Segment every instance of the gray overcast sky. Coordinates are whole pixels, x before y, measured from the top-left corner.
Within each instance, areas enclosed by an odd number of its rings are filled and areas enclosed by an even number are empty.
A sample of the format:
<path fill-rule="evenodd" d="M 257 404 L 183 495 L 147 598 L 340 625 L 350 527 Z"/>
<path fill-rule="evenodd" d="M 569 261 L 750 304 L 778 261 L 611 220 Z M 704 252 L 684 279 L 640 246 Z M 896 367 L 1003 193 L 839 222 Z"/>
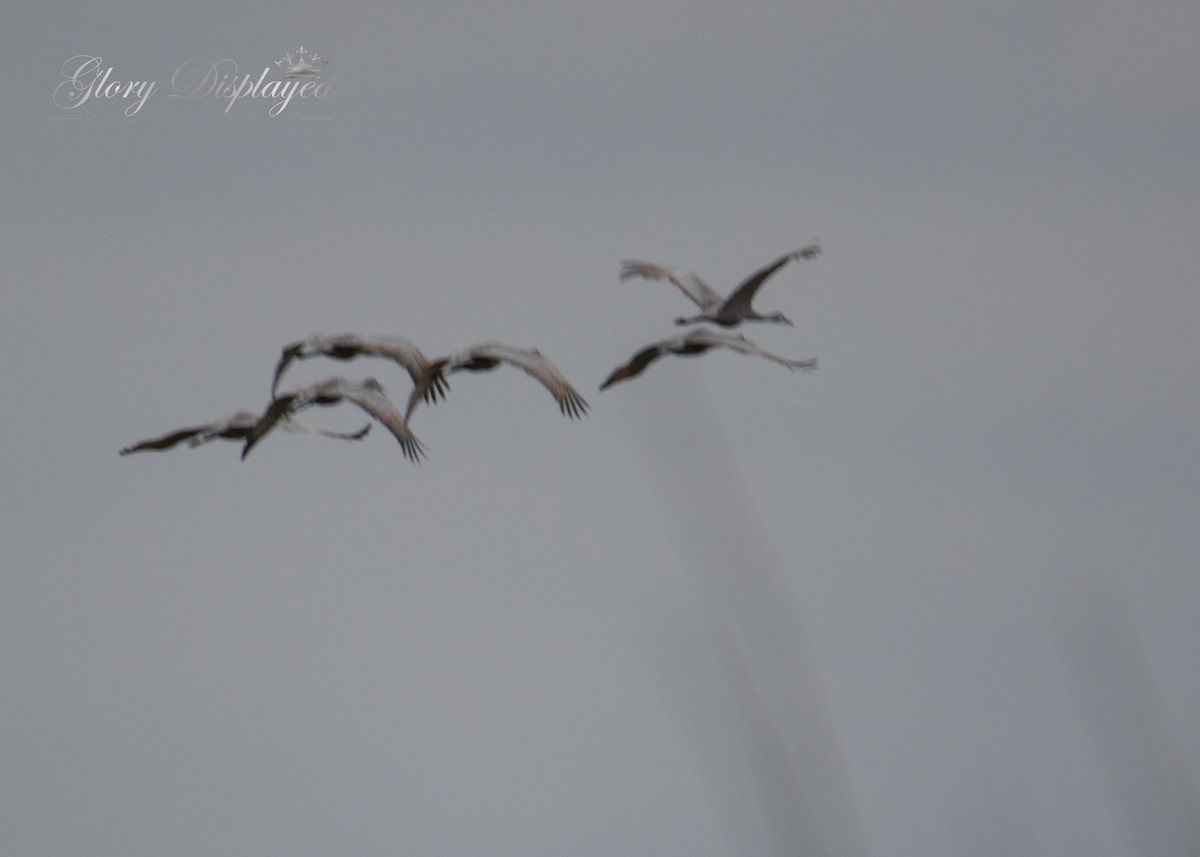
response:
<path fill-rule="evenodd" d="M 1195 3 L 701 3 L 229 4 L 26 3 L 5 13 L 5 146 L 3 336 L 0 646 L 0 852 L 27 855 L 724 855 L 757 853 L 1118 855 L 1177 852 L 1194 830 L 1200 766 L 1199 379 L 1200 9 Z M 117 449 L 140 438 L 265 404 L 280 345 L 302 335 L 346 331 L 405 334 L 433 355 L 489 338 L 542 348 L 591 401 L 591 416 L 573 423 L 520 371 L 453 377 L 449 400 L 413 418 L 430 459 L 413 467 L 382 429 L 356 445 L 281 433 L 242 464 L 233 443 L 118 458 Z M 667 284 L 617 281 L 624 257 L 685 266 L 720 288 L 817 237 L 825 255 L 783 269 L 757 299 L 797 323 L 744 330 L 763 347 L 822 363 L 811 377 L 728 353 L 662 361 L 637 380 L 600 393 L 597 384 L 641 345 L 667 336 L 688 303 Z M 173 71 L 186 61 L 230 59 L 253 77 L 301 44 L 328 60 L 325 97 L 294 100 L 273 118 L 269 99 L 167 99 Z M 124 99 L 55 106 L 65 61 L 99 55 L 115 80 L 155 80 L 159 88 L 131 118 Z M 297 364 L 292 380 L 375 375 L 400 399 L 409 383 L 397 366 L 367 360 Z M 339 430 L 363 422 L 353 407 L 307 415 Z"/>

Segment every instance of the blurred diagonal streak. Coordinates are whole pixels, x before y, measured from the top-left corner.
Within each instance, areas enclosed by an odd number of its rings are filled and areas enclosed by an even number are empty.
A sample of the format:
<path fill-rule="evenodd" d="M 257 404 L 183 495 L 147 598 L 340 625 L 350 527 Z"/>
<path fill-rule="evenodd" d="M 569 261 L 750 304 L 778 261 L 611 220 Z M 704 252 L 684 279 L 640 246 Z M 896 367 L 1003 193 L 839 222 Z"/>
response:
<path fill-rule="evenodd" d="M 1131 852 L 1142 855 L 1200 855 L 1200 799 L 1182 761 L 1160 702 L 1125 599 L 1115 584 L 1090 580 L 1058 598 L 1059 627 L 1068 672 L 1078 699 L 1081 715 L 1093 739 L 1130 840 Z"/>
<path fill-rule="evenodd" d="M 677 609 L 669 616 L 656 616 L 643 631 L 643 648 L 720 807 L 737 853 L 849 856 L 865 854 L 854 818 L 846 777 L 820 689 L 806 651 L 803 628 L 790 583 L 773 555 L 727 446 L 690 382 L 674 388 L 669 402 L 638 403 L 640 412 L 651 415 L 638 422 L 648 467 L 691 571 Z"/>

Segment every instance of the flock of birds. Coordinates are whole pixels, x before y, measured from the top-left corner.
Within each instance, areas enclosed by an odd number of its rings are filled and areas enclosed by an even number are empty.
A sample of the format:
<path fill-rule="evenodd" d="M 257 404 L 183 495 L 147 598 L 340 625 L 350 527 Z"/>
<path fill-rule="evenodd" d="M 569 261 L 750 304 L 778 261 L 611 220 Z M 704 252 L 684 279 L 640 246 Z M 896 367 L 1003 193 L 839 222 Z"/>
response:
<path fill-rule="evenodd" d="M 144 440 L 120 450 L 121 456 L 142 451 L 170 449 L 185 441 L 191 448 L 215 439 L 242 440 L 242 459 L 272 430 L 313 433 L 351 441 L 365 438 L 372 424 L 353 432 L 337 432 L 301 425 L 293 416 L 308 407 L 351 402 L 387 428 L 398 441 L 405 456 L 416 463 L 426 452 L 408 425 L 419 403 L 434 404 L 448 394 L 447 374 L 488 371 L 504 364 L 519 368 L 541 383 L 553 396 L 563 415 L 573 419 L 587 415 L 588 404 L 560 370 L 536 348 L 520 348 L 491 341 L 431 360 L 410 340 L 397 336 L 363 336 L 351 333 L 329 336 L 313 335 L 284 346 L 273 376 L 270 403 L 263 412 L 240 411 L 227 418 L 202 425 L 178 429 L 159 437 Z M 751 275 L 724 297 L 693 273 L 676 268 L 638 261 L 623 262 L 620 279 L 669 280 L 700 308 L 699 314 L 675 319 L 677 326 L 710 323 L 731 329 L 747 321 L 793 324 L 780 311 L 760 315 L 751 303 L 762 285 L 780 269 L 795 259 L 811 260 L 821 253 L 816 242 L 785 255 Z M 817 359 L 792 360 L 760 348 L 744 336 L 698 326 L 687 333 L 649 344 L 611 372 L 600 389 L 640 375 L 651 364 L 665 355 L 698 355 L 715 348 L 726 348 L 744 355 L 761 357 L 792 369 L 811 371 L 817 368 Z M 319 356 L 348 361 L 361 356 L 386 357 L 406 369 L 414 385 L 403 412 L 389 399 L 380 383 L 372 377 L 357 383 L 338 377 L 279 393 L 280 380 L 292 362 Z"/>

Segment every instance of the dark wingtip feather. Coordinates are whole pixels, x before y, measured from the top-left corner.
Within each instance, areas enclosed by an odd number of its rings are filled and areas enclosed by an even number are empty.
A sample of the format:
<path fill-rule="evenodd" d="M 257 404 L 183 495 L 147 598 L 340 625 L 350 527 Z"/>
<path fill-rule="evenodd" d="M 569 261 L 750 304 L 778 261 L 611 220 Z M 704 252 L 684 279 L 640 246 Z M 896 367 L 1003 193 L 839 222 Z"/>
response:
<path fill-rule="evenodd" d="M 423 391 L 422 398 L 427 404 L 435 404 L 440 399 L 444 401 L 449 390 L 449 386 L 441 370 L 439 369 L 432 374 L 428 387 Z"/>
<path fill-rule="evenodd" d="M 409 440 L 401 443 L 403 454 L 411 461 L 416 464 L 420 463 L 422 459 L 426 457 L 426 452 L 421 442 L 414 437 Z"/>

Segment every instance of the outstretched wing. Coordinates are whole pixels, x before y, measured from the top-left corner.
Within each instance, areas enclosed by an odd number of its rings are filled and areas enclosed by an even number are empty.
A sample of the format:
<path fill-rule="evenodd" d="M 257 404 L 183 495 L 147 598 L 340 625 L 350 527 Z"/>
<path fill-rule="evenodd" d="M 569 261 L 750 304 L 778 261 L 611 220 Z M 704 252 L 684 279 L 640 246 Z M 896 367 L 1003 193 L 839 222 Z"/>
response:
<path fill-rule="evenodd" d="M 204 430 L 188 441 L 188 445 L 193 448 L 219 438 L 230 439 L 244 439 L 257 423 L 259 417 L 257 413 L 249 411 L 239 411 L 225 419 L 209 424 Z"/>
<path fill-rule="evenodd" d="M 816 358 L 797 360 L 787 358 L 761 348 L 744 337 L 726 335 L 720 337 L 718 344 L 736 351 L 744 355 L 761 357 L 792 369 L 799 369 L 810 372 L 817 368 L 818 362 Z"/>
<path fill-rule="evenodd" d="M 414 462 L 419 462 L 424 455 L 424 447 L 412 432 L 404 418 L 389 399 L 380 390 L 348 382 L 341 382 L 341 397 L 353 402 L 383 424 L 394 435 L 401 446 L 405 456 Z"/>
<path fill-rule="evenodd" d="M 759 356 L 773 361 L 792 369 L 814 370 L 817 366 L 817 360 L 792 360 L 762 349 L 739 334 L 722 333 L 708 328 L 698 328 L 685 335 L 649 345 L 639 351 L 625 364 L 616 368 L 601 385 L 602 390 L 618 382 L 641 374 L 652 362 L 669 353 L 687 356 L 701 354 L 715 347 L 726 347 L 745 355 Z"/>
<path fill-rule="evenodd" d="M 277 428 L 293 433 L 313 433 L 332 438 L 350 441 L 356 441 L 365 437 L 371 429 L 371 423 L 367 423 L 361 428 L 353 432 L 339 432 L 301 424 L 286 416 L 278 423 Z"/>
<path fill-rule="evenodd" d="M 218 438 L 237 439 L 245 437 L 254 427 L 258 419 L 258 414 L 250 411 L 237 411 L 233 415 L 204 425 L 180 429 L 158 438 L 143 441 L 119 451 L 121 455 L 147 450 L 162 450 L 170 448 L 187 439 L 189 447 L 195 447 Z"/>
<path fill-rule="evenodd" d="M 415 461 L 423 454 L 423 448 L 408 428 L 403 418 L 383 393 L 377 382 L 370 378 L 360 385 L 337 377 L 277 396 L 269 405 L 247 436 L 242 455 L 243 461 L 255 445 L 277 425 L 291 431 L 314 431 L 331 436 L 346 439 L 358 439 L 366 434 L 369 426 L 355 433 L 345 434 L 297 426 L 289 420 L 292 414 L 313 404 L 329 405 L 344 400 L 352 401 L 383 424 L 397 437 L 407 457 Z"/>
<path fill-rule="evenodd" d="M 487 342 L 470 348 L 446 359 L 445 371 L 482 371 L 503 363 L 519 368 L 537 380 L 551 393 L 558 404 L 563 415 L 573 419 L 587 415 L 588 404 L 558 368 L 536 348 L 520 348 L 496 342 Z"/>
<path fill-rule="evenodd" d="M 281 376 L 291 362 L 296 359 L 305 359 L 320 355 L 342 360 L 349 360 L 364 355 L 384 357 L 392 360 L 406 369 L 416 386 L 424 376 L 430 362 L 415 343 L 403 337 L 387 335 L 374 335 L 366 336 L 350 333 L 328 336 L 316 335 L 291 343 L 283 348 L 280 360 L 276 368 L 272 386 L 272 396 L 276 393 Z M 424 396 L 426 401 L 433 404 L 439 397 L 444 398 L 448 388 L 443 378 L 434 377 L 430 381 Z"/>
<path fill-rule="evenodd" d="M 245 460 L 252 448 L 285 416 L 302 406 L 305 391 L 301 390 L 274 397 L 253 428 L 247 433 L 240 459 Z"/>
<path fill-rule="evenodd" d="M 150 450 L 165 450 L 173 447 L 183 441 L 196 436 L 207 430 L 211 426 L 200 426 L 180 429 L 156 438 L 143 440 L 121 449 L 118 453 L 123 456 L 133 453 Z"/>
<path fill-rule="evenodd" d="M 640 374 L 653 362 L 667 353 L 669 345 L 676 340 L 666 340 L 646 347 L 635 353 L 628 362 L 616 368 L 600 386 L 601 391 L 623 380 L 634 377 Z"/>
<path fill-rule="evenodd" d="M 450 358 L 440 358 L 431 362 L 429 366 L 415 382 L 409 398 L 403 415 L 406 422 L 410 419 L 418 404 L 422 401 L 429 403 L 433 401 L 430 397 L 432 388 L 436 384 L 442 384 L 447 390 L 444 373 Z"/>
<path fill-rule="evenodd" d="M 353 336 L 362 354 L 369 354 L 388 358 L 404 367 L 415 385 L 419 384 L 426 376 L 431 362 L 415 343 L 403 337 L 388 335 Z M 448 388 L 445 379 L 435 374 L 429 380 L 428 385 L 423 395 L 425 401 L 430 404 L 435 403 L 439 397 L 444 399 Z"/>
<path fill-rule="evenodd" d="M 733 314 L 739 317 L 743 316 L 749 311 L 753 298 L 761 286 L 780 269 L 790 262 L 797 259 L 812 259 L 820 254 L 820 246 L 815 243 L 785 255 L 754 273 L 739 285 L 725 300 L 722 306 L 722 310 L 733 310 Z"/>
<path fill-rule="evenodd" d="M 721 306 L 722 296 L 710 287 L 694 273 L 676 268 L 632 260 L 624 260 L 619 278 L 623 281 L 635 277 L 641 277 L 653 280 L 668 280 L 674 284 L 690 299 L 706 311 Z"/>
<path fill-rule="evenodd" d="M 303 359 L 313 355 L 307 352 L 307 347 L 310 340 L 298 340 L 283 347 L 280 358 L 278 362 L 272 379 L 271 394 L 274 399 L 276 395 L 278 386 L 282 376 L 291 362 L 296 359 Z"/>

